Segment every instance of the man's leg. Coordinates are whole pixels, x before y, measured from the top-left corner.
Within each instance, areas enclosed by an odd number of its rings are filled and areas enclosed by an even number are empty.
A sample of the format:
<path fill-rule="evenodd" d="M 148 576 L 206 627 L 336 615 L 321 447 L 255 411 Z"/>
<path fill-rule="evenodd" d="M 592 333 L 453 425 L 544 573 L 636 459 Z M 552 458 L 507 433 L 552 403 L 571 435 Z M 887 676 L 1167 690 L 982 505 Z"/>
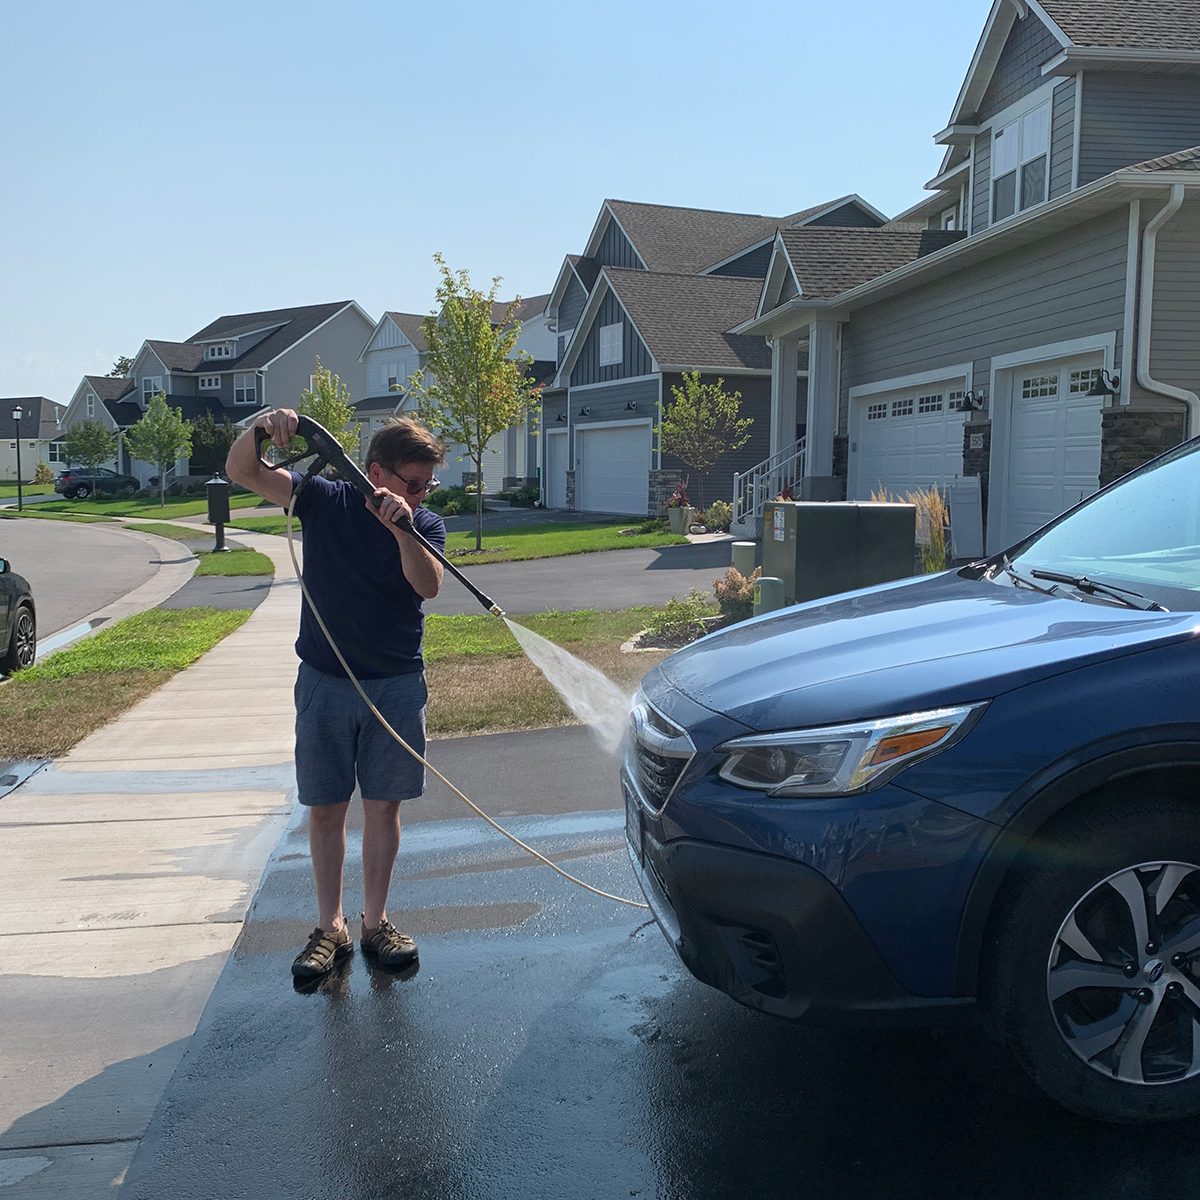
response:
<path fill-rule="evenodd" d="M 349 802 L 316 806 L 309 807 L 309 828 L 310 850 L 319 914 L 319 924 L 322 929 L 331 932 L 345 925 L 342 903 L 343 873 L 346 841 L 345 826 Z"/>
<path fill-rule="evenodd" d="M 387 899 L 392 874 L 400 842 L 400 807 L 398 802 L 363 799 L 364 819 L 363 852 L 364 923 L 371 928 L 377 928 L 386 917 Z"/>

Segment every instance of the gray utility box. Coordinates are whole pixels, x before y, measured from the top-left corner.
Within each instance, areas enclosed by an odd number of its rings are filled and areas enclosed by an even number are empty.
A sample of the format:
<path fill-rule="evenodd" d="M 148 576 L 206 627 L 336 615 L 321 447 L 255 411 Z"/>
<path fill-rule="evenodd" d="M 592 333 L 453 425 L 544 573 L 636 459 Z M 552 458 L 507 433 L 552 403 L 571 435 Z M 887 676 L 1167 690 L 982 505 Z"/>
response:
<path fill-rule="evenodd" d="M 912 504 L 869 502 L 794 502 L 774 501 L 764 506 L 762 575 L 782 578 L 787 603 L 801 602 L 913 575 L 917 509 Z"/>

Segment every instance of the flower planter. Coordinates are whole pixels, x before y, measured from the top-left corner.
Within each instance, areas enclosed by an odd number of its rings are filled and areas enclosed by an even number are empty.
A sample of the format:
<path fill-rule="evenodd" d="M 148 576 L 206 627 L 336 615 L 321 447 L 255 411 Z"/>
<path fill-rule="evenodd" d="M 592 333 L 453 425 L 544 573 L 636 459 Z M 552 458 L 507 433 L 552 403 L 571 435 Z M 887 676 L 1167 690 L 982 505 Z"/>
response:
<path fill-rule="evenodd" d="M 696 510 L 687 506 L 670 507 L 667 510 L 671 531 L 677 534 L 686 534 L 693 521 Z"/>

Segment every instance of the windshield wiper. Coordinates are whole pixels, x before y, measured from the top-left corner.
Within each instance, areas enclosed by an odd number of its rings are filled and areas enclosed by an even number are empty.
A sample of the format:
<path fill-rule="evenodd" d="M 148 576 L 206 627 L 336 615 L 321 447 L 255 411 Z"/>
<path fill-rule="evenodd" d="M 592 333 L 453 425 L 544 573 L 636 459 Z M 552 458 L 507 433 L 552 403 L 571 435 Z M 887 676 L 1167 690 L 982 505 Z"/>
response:
<path fill-rule="evenodd" d="M 1075 575 L 1037 569 L 1033 569 L 1030 573 L 1035 578 L 1072 586 L 1089 595 L 1100 595 L 1141 611 L 1168 611 L 1163 605 L 1148 599 L 1138 592 L 1095 581 L 1085 575 Z"/>
<path fill-rule="evenodd" d="M 994 579 L 998 573 L 1002 572 L 1010 578 L 1015 586 L 1022 586 L 1046 595 L 1052 594 L 1052 589 L 1040 586 L 1016 571 L 1011 565 L 1011 561 L 1007 554 L 1003 554 L 999 562 L 989 571 L 987 578 Z"/>

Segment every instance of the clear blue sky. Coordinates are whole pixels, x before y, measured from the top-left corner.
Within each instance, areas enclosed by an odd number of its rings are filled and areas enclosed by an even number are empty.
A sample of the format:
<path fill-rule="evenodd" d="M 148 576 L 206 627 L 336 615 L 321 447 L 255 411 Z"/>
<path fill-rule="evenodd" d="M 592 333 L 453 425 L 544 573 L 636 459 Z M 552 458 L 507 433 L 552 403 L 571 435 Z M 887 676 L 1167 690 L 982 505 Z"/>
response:
<path fill-rule="evenodd" d="M 745 0 L 610 0 L 606 4 L 442 3 L 231 0 L 93 3 L 5 4 L 0 29 L 6 52 L 0 92 L 4 123 L 0 329 L 0 396 L 43 394 L 65 403 L 84 373 L 105 373 L 118 354 L 134 354 L 145 338 L 181 340 L 220 314 L 353 298 L 375 319 L 385 308 L 425 312 L 432 306 L 435 249 L 482 283 L 500 274 L 504 294 L 548 292 L 565 253 L 580 251 L 605 197 L 770 214 L 786 213 L 855 190 L 891 216 L 919 200 L 942 155 L 930 136 L 945 124 L 988 11 L 986 0 L 848 0 L 827 4 Z"/>

